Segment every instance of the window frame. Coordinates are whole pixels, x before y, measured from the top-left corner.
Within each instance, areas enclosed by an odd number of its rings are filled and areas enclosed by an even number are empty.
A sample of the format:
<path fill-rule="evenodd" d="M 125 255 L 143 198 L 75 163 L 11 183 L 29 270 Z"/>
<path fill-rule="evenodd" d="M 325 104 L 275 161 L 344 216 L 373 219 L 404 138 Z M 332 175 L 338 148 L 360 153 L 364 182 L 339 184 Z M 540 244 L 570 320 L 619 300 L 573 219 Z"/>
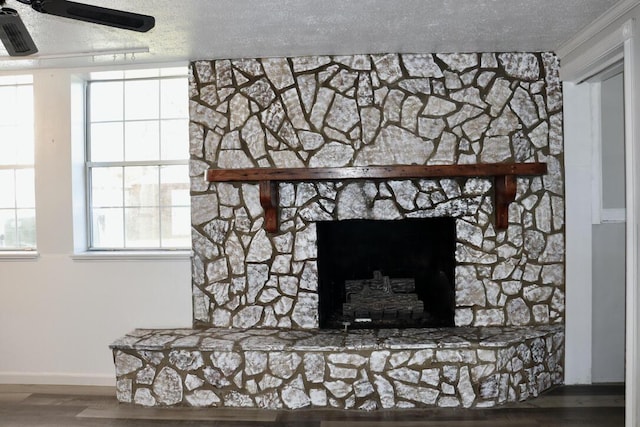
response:
<path fill-rule="evenodd" d="M 184 206 L 160 204 L 161 190 L 158 191 L 158 206 L 153 207 L 158 210 L 158 246 L 140 247 L 126 247 L 126 225 L 122 231 L 123 246 L 117 247 L 109 247 L 95 246 L 94 241 L 92 169 L 104 167 L 120 167 L 123 171 L 128 167 L 143 167 L 147 166 L 160 168 L 168 166 L 184 166 L 188 168 L 190 157 L 187 147 L 184 159 L 159 160 L 132 160 L 104 161 L 91 161 L 91 127 L 93 123 L 101 123 L 91 121 L 91 84 L 105 82 L 123 82 L 123 107 L 125 103 L 125 87 L 127 81 L 158 81 L 158 93 L 161 98 L 161 84 L 162 80 L 183 79 L 188 80 L 188 67 L 184 66 L 184 73 L 174 73 L 163 75 L 164 69 L 175 69 L 176 67 L 155 69 L 159 74 L 150 76 L 140 76 L 135 74 L 139 72 L 143 74 L 154 70 L 116 70 L 107 74 L 114 73 L 113 78 L 109 75 L 104 78 L 87 78 L 84 83 L 83 97 L 84 111 L 84 163 L 83 167 L 85 199 L 85 250 L 75 254 L 73 258 L 78 260 L 89 259 L 97 259 L 114 260 L 134 257 L 142 259 L 163 258 L 161 259 L 183 258 L 191 253 L 190 237 L 186 246 L 170 246 L 162 247 L 162 209 L 175 206 L 190 208 L 190 202 Z M 188 125 L 188 108 L 186 117 L 180 118 L 161 118 L 160 110 L 157 117 L 148 120 L 158 121 L 160 126 L 158 138 L 162 139 L 162 121 L 186 120 Z M 128 120 L 123 116 L 121 120 L 113 120 L 125 124 Z M 160 190 L 160 170 L 158 170 L 158 187 Z M 185 184 L 189 185 L 189 177 L 187 172 Z M 126 207 L 123 199 L 123 221 Z M 125 189 L 123 180 L 122 194 L 124 199 Z M 134 75 L 129 77 L 125 74 L 132 71 Z M 126 141 L 123 140 L 123 150 L 126 150 Z M 188 92 L 185 92 L 185 98 L 188 98 Z M 140 119 L 128 119 L 133 122 Z M 159 110 L 162 101 L 160 97 Z M 188 144 L 188 132 L 186 136 Z"/>
<path fill-rule="evenodd" d="M 32 111 L 30 124 L 32 137 L 31 140 L 33 154 L 30 163 L 26 163 L 0 164 L 0 171 L 12 171 L 14 176 L 14 194 L 18 189 L 15 179 L 19 170 L 31 170 L 32 172 L 34 181 L 32 190 L 33 192 L 33 206 L 30 207 L 18 206 L 17 200 L 14 200 L 14 206 L 0 209 L 3 211 L 13 211 L 13 217 L 16 222 L 16 234 L 17 242 L 19 242 L 18 225 L 18 210 L 28 209 L 33 211 L 34 225 L 33 231 L 34 235 L 34 241 L 33 246 L 22 246 L 0 247 L 0 259 L 8 259 L 35 258 L 38 256 L 37 235 L 37 212 L 35 196 L 35 175 L 36 171 L 35 164 L 35 92 L 34 78 L 33 74 L 17 74 L 13 75 L 0 76 L 0 86 L 17 88 L 26 86 L 31 88 L 31 95 L 30 106 Z M 14 123 L 19 125 L 22 123 Z"/>

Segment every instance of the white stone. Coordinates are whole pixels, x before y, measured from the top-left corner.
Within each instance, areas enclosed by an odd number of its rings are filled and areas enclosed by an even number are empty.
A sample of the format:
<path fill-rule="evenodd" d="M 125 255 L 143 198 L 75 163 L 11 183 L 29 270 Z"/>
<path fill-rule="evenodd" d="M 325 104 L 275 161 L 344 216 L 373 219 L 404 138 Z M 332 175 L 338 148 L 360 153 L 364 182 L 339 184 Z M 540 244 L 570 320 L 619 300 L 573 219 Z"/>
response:
<path fill-rule="evenodd" d="M 295 353 L 273 352 L 269 354 L 269 359 L 268 363 L 271 373 L 275 376 L 284 379 L 291 378 L 302 361 L 301 357 Z"/>
<path fill-rule="evenodd" d="M 539 77 L 539 72 L 540 68 L 538 60 L 535 54 L 529 53 L 502 53 L 498 55 L 498 59 L 508 75 L 516 79 L 531 81 L 537 80 Z"/>
<path fill-rule="evenodd" d="M 260 320 L 262 314 L 263 308 L 262 306 L 250 306 L 242 309 L 237 312 L 233 317 L 232 326 L 238 328 L 249 328 L 256 325 Z"/>
<path fill-rule="evenodd" d="M 386 409 L 393 408 L 395 405 L 395 394 L 396 394 L 392 385 L 389 381 L 382 376 L 378 374 L 374 374 L 374 384 L 381 403 L 382 407 Z"/>
<path fill-rule="evenodd" d="M 443 61 L 451 69 L 455 71 L 464 71 L 470 68 L 475 67 L 478 63 L 478 58 L 477 54 L 473 53 L 454 53 L 452 54 L 437 54 L 437 57 Z"/>
<path fill-rule="evenodd" d="M 192 374 L 187 374 L 185 377 L 184 384 L 187 390 L 192 391 L 200 387 L 204 384 L 204 380 L 203 380 L 197 376 Z"/>
<path fill-rule="evenodd" d="M 116 375 L 121 376 L 135 371 L 143 367 L 143 362 L 138 358 L 118 350 L 115 357 Z"/>
<path fill-rule="evenodd" d="M 485 138 L 480 158 L 482 162 L 491 163 L 497 163 L 509 159 L 512 155 L 511 150 L 511 146 L 509 137 L 503 136 L 491 137 Z"/>
<path fill-rule="evenodd" d="M 200 351 L 174 350 L 169 353 L 169 359 L 170 363 L 180 370 L 195 370 L 203 366 L 204 362 Z"/>
<path fill-rule="evenodd" d="M 311 405 L 311 399 L 304 390 L 304 382 L 299 374 L 291 383 L 282 389 L 282 400 L 285 406 L 290 409 L 297 409 Z"/>
<path fill-rule="evenodd" d="M 185 396 L 186 401 L 190 406 L 197 407 L 207 407 L 214 406 L 221 401 L 219 397 L 211 390 L 197 390 L 192 393 Z"/>
<path fill-rule="evenodd" d="M 271 258 L 273 251 L 272 247 L 271 242 L 266 235 L 266 232 L 262 229 L 260 229 L 253 238 L 249 247 L 249 250 L 246 258 L 247 262 L 263 262 Z"/>
<path fill-rule="evenodd" d="M 460 265 L 455 268 L 456 280 L 455 278 L 456 294 L 456 306 L 486 306 L 486 297 L 484 287 L 482 282 L 478 280 L 476 271 L 473 266 Z"/>
<path fill-rule="evenodd" d="M 380 79 L 388 83 L 393 83 L 402 77 L 402 71 L 400 67 L 398 55 L 394 54 L 386 54 L 384 55 L 372 55 L 371 57 L 377 74 Z"/>
<path fill-rule="evenodd" d="M 460 368 L 460 379 L 458 385 L 458 390 L 460 394 L 463 406 L 467 408 L 471 407 L 476 399 L 476 395 L 473 389 L 471 382 L 469 373 L 469 369 L 466 365 Z"/>
<path fill-rule="evenodd" d="M 132 400 L 132 379 L 120 379 L 116 381 L 116 397 L 119 402 L 130 403 Z M 137 380 L 139 384 L 141 382 Z"/>
<path fill-rule="evenodd" d="M 439 67 L 435 62 L 430 54 L 404 54 L 400 56 L 409 76 L 416 77 L 430 77 L 439 78 L 443 76 L 442 72 Z"/>
<path fill-rule="evenodd" d="M 369 361 L 370 370 L 373 372 L 383 372 L 385 369 L 386 363 L 390 355 L 390 352 L 386 350 L 380 351 L 373 351 L 370 356 Z"/>
<path fill-rule="evenodd" d="M 140 405 L 150 407 L 156 405 L 156 400 L 151 393 L 150 389 L 144 388 L 138 388 L 135 393 L 134 399 L 134 403 Z"/>
<path fill-rule="evenodd" d="M 436 401 L 439 395 L 439 391 L 434 389 L 407 385 L 399 382 L 394 383 L 396 390 L 397 396 L 400 398 L 420 402 L 427 405 L 433 405 Z"/>
<path fill-rule="evenodd" d="M 293 76 L 287 60 L 286 58 L 263 58 L 261 61 L 268 79 L 272 82 L 275 87 L 279 90 L 294 84 Z"/>
<path fill-rule="evenodd" d="M 316 232 L 316 228 L 315 224 L 309 224 L 307 227 L 297 232 L 294 241 L 294 261 L 301 261 L 317 258 Z"/>
<path fill-rule="evenodd" d="M 317 153 L 312 156 L 309 162 L 309 167 L 339 167 L 348 165 L 351 161 L 354 154 L 353 147 L 334 141 L 324 145 Z"/>
<path fill-rule="evenodd" d="M 418 371 L 405 367 L 401 367 L 403 368 L 399 368 L 391 370 L 386 373 L 389 377 L 396 380 L 410 383 L 417 384 L 420 378 L 420 374 Z"/>
<path fill-rule="evenodd" d="M 528 324 L 530 321 L 530 311 L 528 307 L 522 298 L 516 298 L 507 302 L 506 306 L 507 318 L 507 324 L 510 325 L 519 326 Z"/>
<path fill-rule="evenodd" d="M 304 369 L 305 377 L 309 382 L 314 383 L 322 383 L 324 380 L 325 370 L 325 366 L 324 359 L 322 355 L 318 353 L 306 353 L 303 357 Z"/>
<path fill-rule="evenodd" d="M 519 86 L 515 91 L 512 100 L 510 101 L 510 105 L 515 114 L 518 116 L 527 127 L 531 127 L 536 124 L 539 120 L 535 103 L 527 92 Z"/>
<path fill-rule="evenodd" d="M 158 402 L 165 405 L 173 405 L 182 401 L 183 395 L 183 390 L 181 377 L 179 375 L 176 371 L 168 367 L 164 367 L 157 376 L 154 382 L 153 387 L 154 394 L 157 396 Z"/>
<path fill-rule="evenodd" d="M 421 115 L 430 116 L 444 116 L 453 112 L 457 110 L 457 105 L 450 101 L 440 97 L 434 96 L 430 96 L 424 109 Z"/>

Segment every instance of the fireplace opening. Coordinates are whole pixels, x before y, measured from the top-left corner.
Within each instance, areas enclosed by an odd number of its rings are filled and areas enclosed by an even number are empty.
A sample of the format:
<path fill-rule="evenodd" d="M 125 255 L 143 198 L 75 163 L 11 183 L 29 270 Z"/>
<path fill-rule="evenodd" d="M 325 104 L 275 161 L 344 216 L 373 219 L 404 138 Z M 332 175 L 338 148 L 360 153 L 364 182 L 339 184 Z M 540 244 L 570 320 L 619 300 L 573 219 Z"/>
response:
<path fill-rule="evenodd" d="M 454 326 L 455 292 L 454 278 L 455 258 L 455 218 L 436 218 L 392 220 L 353 220 L 317 222 L 319 318 L 321 328 L 387 328 L 434 327 Z"/>

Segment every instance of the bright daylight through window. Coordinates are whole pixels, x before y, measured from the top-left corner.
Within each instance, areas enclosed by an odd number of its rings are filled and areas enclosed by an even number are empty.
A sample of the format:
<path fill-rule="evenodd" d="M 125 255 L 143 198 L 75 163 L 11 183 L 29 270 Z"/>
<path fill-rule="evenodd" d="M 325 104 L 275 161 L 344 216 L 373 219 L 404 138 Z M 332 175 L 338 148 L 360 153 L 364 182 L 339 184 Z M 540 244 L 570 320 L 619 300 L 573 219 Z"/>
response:
<path fill-rule="evenodd" d="M 0 255 L 3 251 L 22 250 L 35 250 L 36 244 L 34 176 L 34 140 L 33 83 L 31 74 L 19 76 L 0 76 L 0 98 L 4 107 L 0 115 Z"/>
<path fill-rule="evenodd" d="M 184 249 L 190 247 L 190 223 L 188 157 L 188 84 L 186 67 L 171 69 L 93 73 L 87 91 L 88 120 L 87 173 L 88 181 L 90 232 L 89 249 L 106 250 L 126 249 L 131 250 Z"/>

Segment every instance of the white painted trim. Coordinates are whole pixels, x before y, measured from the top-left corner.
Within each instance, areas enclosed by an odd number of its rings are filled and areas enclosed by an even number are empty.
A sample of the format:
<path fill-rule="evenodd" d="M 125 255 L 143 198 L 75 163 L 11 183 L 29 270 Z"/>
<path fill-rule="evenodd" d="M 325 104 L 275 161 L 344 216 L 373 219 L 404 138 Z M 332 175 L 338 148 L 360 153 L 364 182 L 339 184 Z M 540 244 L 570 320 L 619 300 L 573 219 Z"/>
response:
<path fill-rule="evenodd" d="M 50 372 L 0 372 L 0 384 L 27 384 L 50 385 L 80 385 L 103 386 L 115 386 L 115 376 L 104 374 L 93 374 L 71 373 L 66 374 Z"/>
<path fill-rule="evenodd" d="M 189 250 L 169 250 L 165 251 L 90 251 L 78 253 L 71 255 L 71 259 L 75 261 L 108 261 L 147 260 L 158 261 L 181 260 L 189 260 L 192 256 L 192 252 Z"/>
<path fill-rule="evenodd" d="M 640 278 L 638 272 L 638 245 L 639 241 L 638 230 L 640 195 L 640 174 L 638 170 L 640 166 L 640 133 L 637 122 L 640 112 L 640 86 L 638 82 L 640 75 L 640 44 L 637 36 L 634 22 L 629 28 L 630 36 L 624 43 L 625 130 L 626 186 L 626 326 L 626 366 L 625 379 L 626 389 L 625 400 L 627 404 L 625 410 L 625 425 L 629 427 L 640 425 L 640 331 L 638 310 L 640 309 Z"/>
<path fill-rule="evenodd" d="M 582 84 L 564 83 L 563 88 L 564 95 L 565 151 L 566 260 L 565 313 L 565 384 L 590 384 L 592 371 L 592 269 L 583 267 L 591 264 L 592 254 L 592 165 L 592 129 L 590 125 L 592 109 L 590 84 Z"/>
<path fill-rule="evenodd" d="M 621 49 L 623 44 L 631 35 L 631 27 L 632 23 L 630 19 L 621 27 L 607 34 L 598 40 L 584 53 L 574 58 L 566 58 L 560 56 L 561 65 L 560 76 L 562 80 L 569 81 L 582 82 L 604 71 L 616 63 L 622 60 L 623 54 Z"/>
<path fill-rule="evenodd" d="M 602 221 L 602 120 L 601 107 L 602 89 L 600 80 L 589 84 L 591 106 L 590 104 L 591 122 L 591 139 L 592 159 L 591 163 L 592 177 L 591 185 L 592 193 L 592 224 L 600 224 Z"/>
<path fill-rule="evenodd" d="M 557 55 L 562 58 L 575 51 L 581 46 L 617 20 L 623 17 L 635 7 L 640 5 L 640 0 L 621 0 L 592 23 L 583 29 L 569 40 L 560 45 L 556 50 Z"/>
<path fill-rule="evenodd" d="M 15 251 L 0 251 L 0 262 L 5 261 L 15 261 L 22 260 L 26 261 L 37 260 L 39 257 L 39 252 L 31 250 L 25 250 L 23 251 L 17 250 Z"/>
<path fill-rule="evenodd" d="M 626 222 L 626 209 L 622 208 L 616 209 L 602 209 L 601 214 L 601 223 L 621 223 Z"/>

